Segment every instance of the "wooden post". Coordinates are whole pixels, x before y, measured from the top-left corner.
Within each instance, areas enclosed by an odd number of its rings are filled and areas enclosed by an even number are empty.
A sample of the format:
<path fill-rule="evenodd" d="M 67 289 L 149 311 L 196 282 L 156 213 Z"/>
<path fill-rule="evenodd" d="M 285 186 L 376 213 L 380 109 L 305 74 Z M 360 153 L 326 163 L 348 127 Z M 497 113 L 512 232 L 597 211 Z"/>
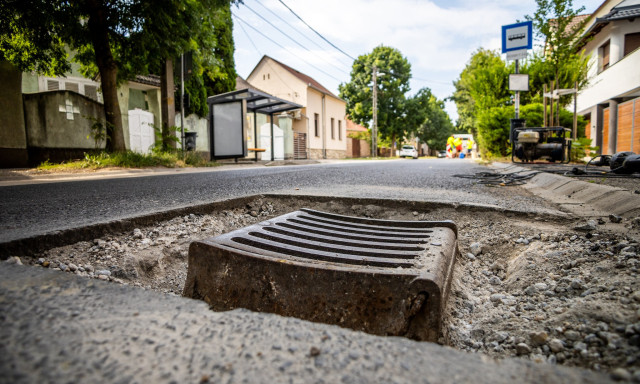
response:
<path fill-rule="evenodd" d="M 560 126 L 559 120 L 560 116 L 560 107 L 559 103 L 560 99 L 560 95 L 559 94 L 556 103 L 556 126 Z"/>
<path fill-rule="evenodd" d="M 578 83 L 577 80 L 574 84 L 574 105 L 573 126 L 573 140 L 577 140 L 577 97 L 578 87 Z"/>
<path fill-rule="evenodd" d="M 552 95 L 550 99 L 550 118 L 549 122 L 552 127 L 554 123 L 554 111 L 553 98 L 554 84 L 555 86 L 554 81 L 551 81 L 550 94 Z"/>
<path fill-rule="evenodd" d="M 547 115 L 547 99 L 546 95 L 547 91 L 547 83 L 543 84 L 543 127 L 547 127 L 547 120 L 548 122 Z"/>

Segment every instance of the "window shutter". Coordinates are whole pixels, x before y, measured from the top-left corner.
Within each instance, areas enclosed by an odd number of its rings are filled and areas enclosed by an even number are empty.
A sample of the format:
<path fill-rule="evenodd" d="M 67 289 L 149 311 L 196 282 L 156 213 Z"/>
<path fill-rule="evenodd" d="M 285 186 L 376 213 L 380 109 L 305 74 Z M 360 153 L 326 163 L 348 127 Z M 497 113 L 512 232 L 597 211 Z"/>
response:
<path fill-rule="evenodd" d="M 626 56 L 637 49 L 640 48 L 640 32 L 638 33 L 633 33 L 625 35 L 624 50 L 624 56 Z"/>
<path fill-rule="evenodd" d="M 47 89 L 48 91 L 52 91 L 59 90 L 59 82 L 55 80 L 53 80 L 47 79 Z"/>
<path fill-rule="evenodd" d="M 608 41 L 602 48 L 602 70 L 607 69 L 609 66 L 610 43 Z"/>
<path fill-rule="evenodd" d="M 85 96 L 97 101 L 97 88 L 96 86 L 86 85 L 84 87 Z"/>
<path fill-rule="evenodd" d="M 71 91 L 75 91 L 73 92 L 79 93 L 79 87 L 78 83 L 66 82 L 65 85 L 65 89 Z"/>

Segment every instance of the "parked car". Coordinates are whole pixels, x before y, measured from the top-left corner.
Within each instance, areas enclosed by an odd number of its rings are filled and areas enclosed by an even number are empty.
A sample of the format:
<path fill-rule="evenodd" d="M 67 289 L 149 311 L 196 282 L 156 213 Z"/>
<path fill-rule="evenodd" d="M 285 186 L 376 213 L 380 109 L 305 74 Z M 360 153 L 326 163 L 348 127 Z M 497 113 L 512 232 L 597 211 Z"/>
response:
<path fill-rule="evenodd" d="M 403 145 L 399 153 L 399 157 L 403 158 L 404 157 L 412 157 L 413 159 L 417 159 L 418 157 L 418 153 L 415 147 L 410 145 Z"/>
<path fill-rule="evenodd" d="M 439 158 L 445 158 L 446 156 L 447 155 L 445 150 L 438 150 L 436 154 L 436 157 Z"/>

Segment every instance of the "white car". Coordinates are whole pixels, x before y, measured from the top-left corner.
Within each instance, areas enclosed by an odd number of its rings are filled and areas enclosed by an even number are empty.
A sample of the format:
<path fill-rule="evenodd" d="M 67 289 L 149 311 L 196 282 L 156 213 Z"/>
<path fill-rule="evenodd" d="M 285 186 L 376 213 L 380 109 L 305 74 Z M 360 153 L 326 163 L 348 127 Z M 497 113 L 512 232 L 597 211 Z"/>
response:
<path fill-rule="evenodd" d="M 399 153 L 399 157 L 403 158 L 404 157 L 412 157 L 413 159 L 417 159 L 418 157 L 418 153 L 415 147 L 414 147 L 410 145 L 403 145 Z"/>

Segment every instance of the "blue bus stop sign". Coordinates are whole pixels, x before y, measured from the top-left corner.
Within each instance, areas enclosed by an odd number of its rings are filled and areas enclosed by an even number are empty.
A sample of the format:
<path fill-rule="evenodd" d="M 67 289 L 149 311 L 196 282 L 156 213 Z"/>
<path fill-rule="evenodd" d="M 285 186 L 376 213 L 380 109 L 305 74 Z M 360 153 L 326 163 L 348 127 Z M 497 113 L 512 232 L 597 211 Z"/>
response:
<path fill-rule="evenodd" d="M 502 26 L 502 53 L 514 51 L 532 49 L 532 21 L 527 21 L 525 22 Z"/>

